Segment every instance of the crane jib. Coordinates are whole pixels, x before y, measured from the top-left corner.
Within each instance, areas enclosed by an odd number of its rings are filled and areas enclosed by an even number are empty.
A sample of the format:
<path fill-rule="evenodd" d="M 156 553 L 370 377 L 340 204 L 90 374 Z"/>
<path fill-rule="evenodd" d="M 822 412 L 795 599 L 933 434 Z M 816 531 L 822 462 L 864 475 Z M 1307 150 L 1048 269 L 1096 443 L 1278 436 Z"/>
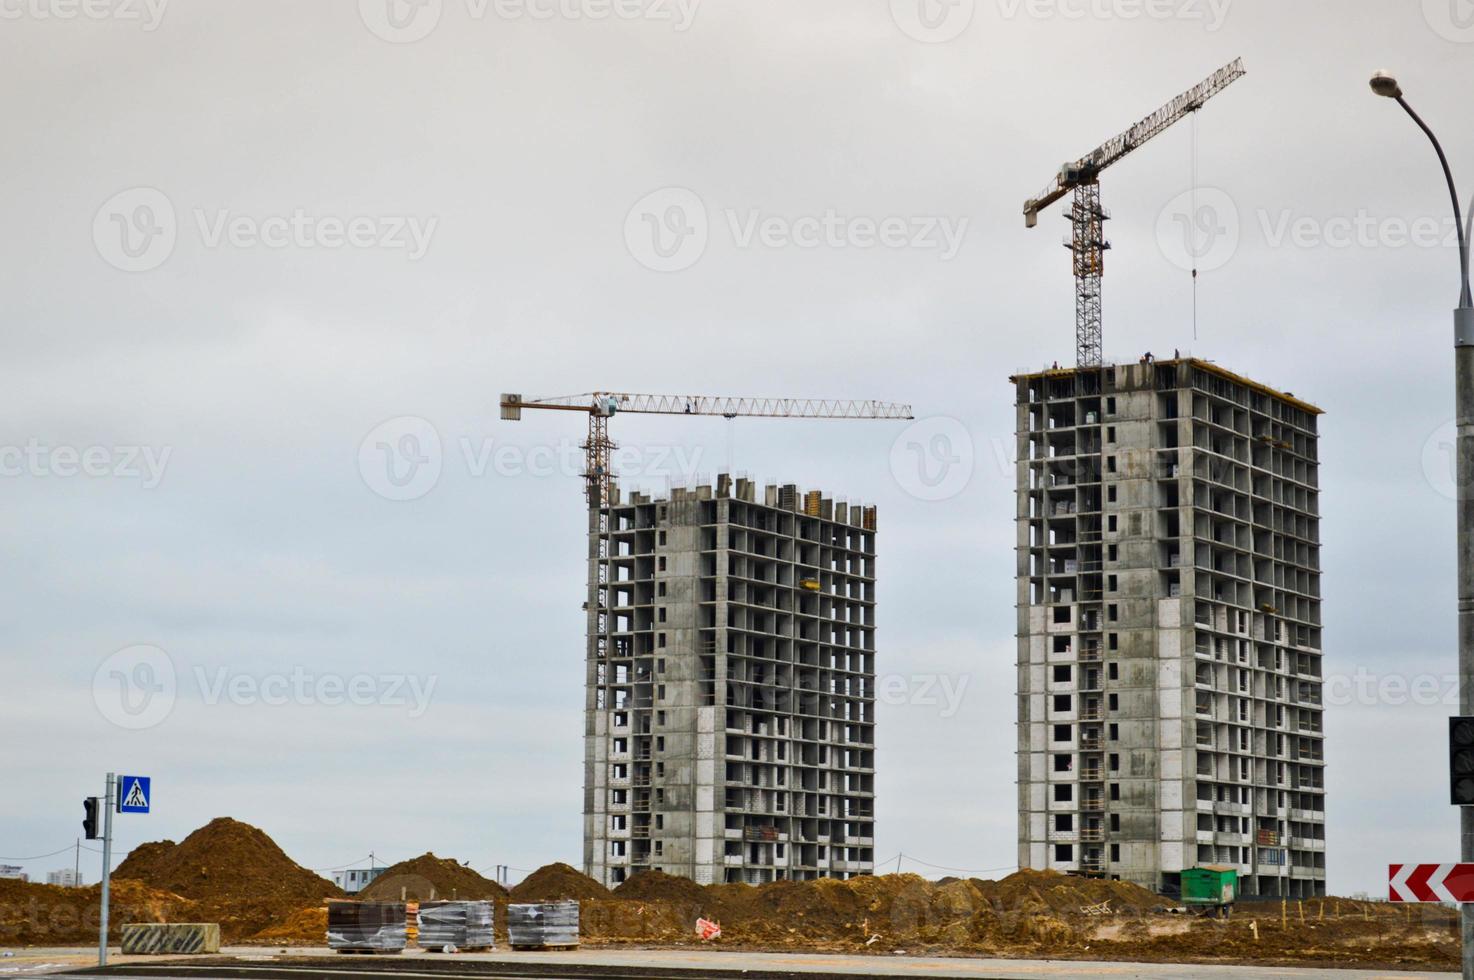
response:
<path fill-rule="evenodd" d="M 588 416 L 588 437 L 584 443 L 586 494 L 591 509 L 599 512 L 601 548 L 607 541 L 607 504 L 614 499 L 616 485 L 610 462 L 615 445 L 608 434 L 609 419 L 616 414 L 706 415 L 733 419 L 738 417 L 871 420 L 912 420 L 911 405 L 874 400 L 796 399 L 686 395 L 661 395 L 597 392 L 546 398 L 526 398 L 516 393 L 504 393 L 500 400 L 503 421 L 520 421 L 523 410 L 580 411 Z"/>
<path fill-rule="evenodd" d="M 1126 130 L 1077 160 L 1062 166 L 1053 183 L 1037 196 L 1028 200 L 1023 208 L 1029 219 L 1081 183 L 1095 179 L 1100 172 L 1164 131 L 1189 114 L 1198 110 L 1211 98 L 1245 74 L 1242 57 L 1221 68 L 1206 79 L 1168 102 Z M 1069 176 L 1072 172 L 1077 174 L 1093 170 L 1084 180 Z"/>

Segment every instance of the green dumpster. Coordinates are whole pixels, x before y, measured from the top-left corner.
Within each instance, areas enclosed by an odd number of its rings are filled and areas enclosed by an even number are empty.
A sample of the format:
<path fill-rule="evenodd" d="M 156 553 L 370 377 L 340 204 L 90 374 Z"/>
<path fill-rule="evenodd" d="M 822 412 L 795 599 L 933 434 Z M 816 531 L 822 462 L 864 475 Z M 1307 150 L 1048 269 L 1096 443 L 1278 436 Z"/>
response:
<path fill-rule="evenodd" d="M 1189 906 L 1225 907 L 1234 904 L 1239 892 L 1238 873 L 1235 868 L 1227 866 L 1204 866 L 1181 871 L 1181 895 L 1183 904 Z"/>

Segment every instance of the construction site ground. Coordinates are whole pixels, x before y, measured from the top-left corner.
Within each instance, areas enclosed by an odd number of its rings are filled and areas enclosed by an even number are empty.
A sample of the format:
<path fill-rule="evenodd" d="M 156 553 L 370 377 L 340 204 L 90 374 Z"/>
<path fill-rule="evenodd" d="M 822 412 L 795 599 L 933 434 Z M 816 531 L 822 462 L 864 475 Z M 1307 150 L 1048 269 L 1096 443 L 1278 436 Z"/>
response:
<path fill-rule="evenodd" d="M 506 948 L 506 907 L 509 902 L 580 901 L 582 955 L 677 957 L 788 953 L 876 963 L 918 957 L 981 962 L 985 971 L 1004 961 L 1076 961 L 1100 975 L 1103 962 L 1415 971 L 1456 971 L 1460 956 L 1454 909 L 1334 898 L 1241 904 L 1228 919 L 1170 913 L 1168 900 L 1131 884 L 1026 870 L 995 880 L 951 878 L 935 881 L 909 874 L 769 883 L 704 885 L 659 873 L 640 874 L 611 891 L 566 864 L 546 865 L 509 889 L 452 860 L 426 854 L 389 868 L 368 894 L 378 900 L 485 899 L 494 902 L 498 946 Z M 159 842 L 138 847 L 114 872 L 110 936 L 126 922 L 219 922 L 224 945 L 253 948 L 260 957 L 290 955 L 325 944 L 327 900 L 345 897 L 340 890 L 295 863 L 258 829 L 221 817 L 179 842 Z M 0 951 L 19 952 L 34 966 L 33 951 L 87 946 L 97 937 L 98 887 L 66 888 L 0 879 Z M 721 938 L 702 943 L 695 934 L 698 918 L 721 923 Z M 0 980 L 19 973 L 21 956 L 0 957 Z M 1186 976 L 1179 967 L 1159 976 Z"/>
<path fill-rule="evenodd" d="M 32 950 L 8 962 L 9 976 L 23 977 L 62 972 L 94 974 L 119 978 L 231 978 L 235 980 L 297 980 L 310 973 L 368 977 L 372 980 L 393 980 L 396 973 L 476 980 L 515 976 L 644 980 L 676 980 L 698 977 L 708 980 L 768 980 L 787 977 L 815 980 L 844 977 L 905 977 L 923 980 L 1192 980 L 1305 980 L 1332 975 L 1338 980 L 1428 980 L 1457 977 L 1458 973 L 1289 967 L 1163 964 L 937 957 L 742 952 L 707 950 L 582 949 L 571 951 L 461 953 L 450 956 L 411 950 L 396 957 L 352 957 L 333 954 L 325 948 L 301 948 L 284 955 L 251 947 L 233 947 L 209 957 L 111 956 L 107 971 L 96 970 L 96 949 Z"/>

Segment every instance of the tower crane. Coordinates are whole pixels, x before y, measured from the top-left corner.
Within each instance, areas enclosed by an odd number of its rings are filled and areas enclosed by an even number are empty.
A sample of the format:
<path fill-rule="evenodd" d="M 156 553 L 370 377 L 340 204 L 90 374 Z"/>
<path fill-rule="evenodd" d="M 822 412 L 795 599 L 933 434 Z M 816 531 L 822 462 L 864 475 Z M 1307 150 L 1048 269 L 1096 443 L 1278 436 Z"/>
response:
<path fill-rule="evenodd" d="M 613 481 L 609 458 L 615 446 L 608 434 L 609 420 L 617 414 L 636 414 L 774 418 L 910 420 L 913 416 L 909 405 L 872 401 L 664 395 L 598 392 L 567 396 L 527 399 L 518 394 L 503 394 L 501 401 L 502 420 L 519 421 L 523 409 L 585 412 L 589 419 L 585 471 L 587 499 L 591 510 L 607 506 L 612 497 Z"/>
<path fill-rule="evenodd" d="M 567 396 L 527 399 L 518 394 L 503 394 L 500 405 L 502 420 L 519 421 L 523 410 L 579 411 L 588 415 L 585 474 L 593 545 L 590 550 L 592 570 L 588 605 L 589 633 L 594 643 L 592 654 L 596 671 L 603 671 L 607 652 L 610 518 L 614 481 L 609 462 L 615 445 L 608 436 L 609 420 L 618 413 L 634 414 L 817 419 L 886 419 L 909 420 L 913 417 L 910 405 L 871 401 L 660 395 L 598 392 Z"/>
<path fill-rule="evenodd" d="M 1063 165 L 1053 181 L 1038 195 L 1024 203 L 1026 227 L 1035 227 L 1039 212 L 1072 191 L 1073 199 L 1069 214 L 1072 230 L 1068 247 L 1072 252 L 1076 290 L 1077 366 L 1098 368 L 1102 363 L 1101 284 L 1105 252 L 1110 246 L 1104 235 L 1104 222 L 1111 216 L 1100 204 L 1099 175 L 1108 167 L 1188 115 L 1200 109 L 1206 101 L 1245 74 L 1241 57 L 1235 60 L 1081 158 Z"/>

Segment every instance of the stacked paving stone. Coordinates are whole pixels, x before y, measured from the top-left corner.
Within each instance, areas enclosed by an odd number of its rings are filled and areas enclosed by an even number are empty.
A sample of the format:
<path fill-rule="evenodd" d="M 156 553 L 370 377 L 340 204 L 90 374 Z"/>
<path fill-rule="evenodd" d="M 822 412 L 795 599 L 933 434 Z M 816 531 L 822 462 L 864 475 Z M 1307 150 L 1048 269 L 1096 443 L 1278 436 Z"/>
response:
<path fill-rule="evenodd" d="M 420 903 L 418 917 L 418 942 L 421 947 L 431 949 L 450 947 L 461 949 L 489 948 L 494 946 L 494 907 L 491 901 L 436 901 Z"/>
<path fill-rule="evenodd" d="M 328 918 L 327 937 L 330 948 L 344 952 L 398 952 L 405 948 L 407 941 L 407 912 L 405 903 L 332 901 L 328 905 Z"/>
<path fill-rule="evenodd" d="M 574 900 L 556 903 L 509 905 L 507 912 L 509 940 L 512 947 L 557 947 L 576 946 L 579 942 L 579 903 Z"/>

